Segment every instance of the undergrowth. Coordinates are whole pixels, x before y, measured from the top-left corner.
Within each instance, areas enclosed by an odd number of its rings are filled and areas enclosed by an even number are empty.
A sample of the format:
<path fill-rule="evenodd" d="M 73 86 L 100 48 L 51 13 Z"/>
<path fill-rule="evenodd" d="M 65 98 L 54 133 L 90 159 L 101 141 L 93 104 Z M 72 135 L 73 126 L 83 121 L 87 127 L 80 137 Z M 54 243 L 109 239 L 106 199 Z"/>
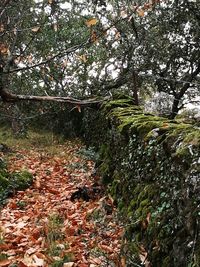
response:
<path fill-rule="evenodd" d="M 19 147 L 28 148 L 36 146 L 38 147 L 43 146 L 49 146 L 57 144 L 61 144 L 65 141 L 61 135 L 56 135 L 53 133 L 48 131 L 40 130 L 28 129 L 26 137 L 15 137 L 12 132 L 10 128 L 9 128 L 5 126 L 4 127 L 0 127 L 0 143 L 4 143 L 9 147 Z"/>
<path fill-rule="evenodd" d="M 45 253 L 49 258 L 53 259 L 52 263 L 49 265 L 52 267 L 62 267 L 64 263 L 71 261 L 73 259 L 73 255 L 64 251 L 68 248 L 68 244 L 61 244 L 61 242 L 65 237 L 65 236 L 62 230 L 63 228 L 64 218 L 58 214 L 57 213 L 55 214 L 50 214 L 48 218 L 47 217 L 47 222 L 44 235 L 45 235 L 45 240 L 46 246 L 47 248 Z"/>
<path fill-rule="evenodd" d="M 0 154 L 1 152 L 0 159 L 0 207 L 6 203 L 8 197 L 11 197 L 15 192 L 19 190 L 23 190 L 27 188 L 32 184 L 33 178 L 32 174 L 25 170 L 19 172 L 9 173 L 6 166 L 9 161 L 9 157 L 16 153 L 19 149 L 29 149 L 33 148 L 42 149 L 47 148 L 49 154 L 57 154 L 62 152 L 58 144 L 63 144 L 64 141 L 62 137 L 54 134 L 50 132 L 39 130 L 35 131 L 30 129 L 27 133 L 27 136 L 22 138 L 16 138 L 8 127 L 4 126 L 0 128 L 0 144 L 5 150 L 0 148 Z M 22 205 L 20 202 L 19 204 L 20 208 Z"/>

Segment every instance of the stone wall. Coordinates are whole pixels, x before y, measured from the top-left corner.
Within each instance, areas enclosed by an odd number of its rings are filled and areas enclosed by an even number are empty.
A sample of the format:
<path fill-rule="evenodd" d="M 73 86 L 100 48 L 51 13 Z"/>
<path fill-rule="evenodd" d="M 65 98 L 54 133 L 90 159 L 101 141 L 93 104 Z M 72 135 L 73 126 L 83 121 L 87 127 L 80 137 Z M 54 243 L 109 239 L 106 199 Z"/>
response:
<path fill-rule="evenodd" d="M 126 98 L 111 101 L 105 104 L 99 112 L 85 112 L 85 139 L 88 144 L 96 147 L 100 154 L 97 165 L 104 183 L 108 184 L 108 188 L 119 208 L 126 231 L 124 237 L 123 251 L 127 259 L 127 266 L 142 266 L 165 267 L 174 266 L 179 267 L 200 266 L 200 229 L 199 225 L 200 211 L 200 127 L 194 124 L 171 121 L 165 118 L 153 116 L 152 114 L 145 114 L 141 108 L 132 105 L 132 99 Z"/>

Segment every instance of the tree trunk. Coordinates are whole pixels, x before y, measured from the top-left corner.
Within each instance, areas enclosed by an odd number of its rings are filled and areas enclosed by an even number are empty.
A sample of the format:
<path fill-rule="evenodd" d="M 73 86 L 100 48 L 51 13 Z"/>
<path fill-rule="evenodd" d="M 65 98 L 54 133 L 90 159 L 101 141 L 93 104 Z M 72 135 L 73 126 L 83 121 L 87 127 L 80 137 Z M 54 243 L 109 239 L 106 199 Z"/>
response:
<path fill-rule="evenodd" d="M 134 70 L 133 73 L 133 88 L 132 92 L 133 92 L 134 105 L 139 105 L 138 92 L 138 75 L 137 71 Z"/>
<path fill-rule="evenodd" d="M 171 113 L 169 117 L 170 119 L 174 119 L 178 113 L 179 111 L 179 105 L 180 99 L 176 97 L 176 99 L 175 97 L 173 103 Z"/>
<path fill-rule="evenodd" d="M 23 117 L 19 108 L 17 105 L 17 104 L 10 103 L 6 103 L 6 108 L 5 108 L 8 118 L 8 119 L 10 122 L 12 131 L 14 136 L 17 137 L 25 137 L 27 133 L 27 131 Z"/>

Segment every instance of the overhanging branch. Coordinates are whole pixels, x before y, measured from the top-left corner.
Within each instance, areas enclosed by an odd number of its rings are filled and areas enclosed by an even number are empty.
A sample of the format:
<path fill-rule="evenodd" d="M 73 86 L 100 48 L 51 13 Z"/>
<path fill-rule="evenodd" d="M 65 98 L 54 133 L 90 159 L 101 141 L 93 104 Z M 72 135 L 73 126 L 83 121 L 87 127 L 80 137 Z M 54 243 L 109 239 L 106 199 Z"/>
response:
<path fill-rule="evenodd" d="M 110 99 L 110 97 L 98 98 L 94 98 L 86 99 L 82 100 L 71 97 L 66 97 L 48 96 L 42 96 L 24 95 L 19 95 L 8 93 L 7 91 L 3 90 L 4 91 L 0 91 L 0 95 L 3 101 L 6 102 L 10 102 L 29 101 L 47 101 L 58 102 L 67 103 L 76 106 L 88 106 L 101 104 L 101 103 Z"/>

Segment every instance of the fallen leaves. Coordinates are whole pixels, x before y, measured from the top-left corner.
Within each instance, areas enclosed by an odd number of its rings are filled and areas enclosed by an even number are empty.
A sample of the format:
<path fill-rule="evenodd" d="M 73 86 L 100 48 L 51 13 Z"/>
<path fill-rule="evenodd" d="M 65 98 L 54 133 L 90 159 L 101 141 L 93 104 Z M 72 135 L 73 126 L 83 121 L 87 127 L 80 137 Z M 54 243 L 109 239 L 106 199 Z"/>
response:
<path fill-rule="evenodd" d="M 10 265 L 11 261 L 6 259 L 7 260 L 4 260 L 0 261 L 0 266 L 2 267 L 6 267 Z"/>
<path fill-rule="evenodd" d="M 91 161 L 80 157 L 76 152 L 81 147 L 73 143 L 57 147 L 57 154 L 48 155 L 48 151 L 39 149 L 19 150 L 16 155 L 10 155 L 9 171 L 18 171 L 25 169 L 32 172 L 35 178 L 33 186 L 27 190 L 18 192 L 16 194 L 1 211 L 0 218 L 0 224 L 1 234 L 3 242 L 0 245 L 0 249 L 8 258 L 0 262 L 0 266 L 8 266 L 16 263 L 20 267 L 49 266 L 56 261 L 62 261 L 63 267 L 80 267 L 103 266 L 106 256 L 106 261 L 115 262 L 116 258 L 120 250 L 121 237 L 124 230 L 114 220 L 113 215 L 116 211 L 111 197 L 102 197 L 102 190 L 100 185 L 93 187 L 98 182 L 97 178 L 92 176 L 94 165 Z M 82 195 L 72 200 L 70 199 L 73 194 L 84 189 L 89 195 L 88 201 L 85 201 Z M 94 252 L 98 250 L 98 255 Z"/>
<path fill-rule="evenodd" d="M 73 267 L 74 266 L 74 262 L 67 262 L 69 263 L 65 263 L 64 262 L 63 267 Z"/>
<path fill-rule="evenodd" d="M 113 253 L 113 248 L 107 245 L 101 244 L 99 244 L 99 248 L 103 250 L 108 253 Z"/>

